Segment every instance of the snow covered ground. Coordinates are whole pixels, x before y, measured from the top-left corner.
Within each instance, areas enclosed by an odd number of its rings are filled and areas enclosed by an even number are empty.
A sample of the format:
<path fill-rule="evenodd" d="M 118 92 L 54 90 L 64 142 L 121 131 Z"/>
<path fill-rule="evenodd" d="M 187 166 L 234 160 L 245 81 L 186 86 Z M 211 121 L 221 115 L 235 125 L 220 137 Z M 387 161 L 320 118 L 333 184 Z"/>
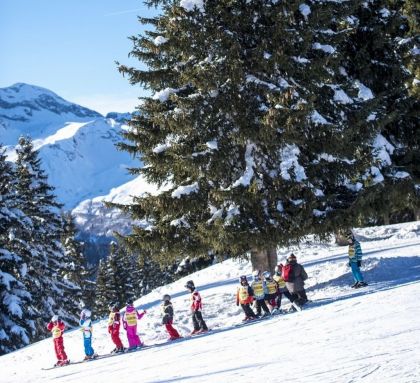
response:
<path fill-rule="evenodd" d="M 243 317 L 241 310 L 236 307 L 234 298 L 239 275 L 252 273 L 249 262 L 225 261 L 166 286 L 157 289 L 135 302 L 140 309 L 146 309 L 147 313 L 138 325 L 141 338 L 147 345 L 157 345 L 138 352 L 46 371 L 40 368 L 51 366 L 55 361 L 52 340 L 47 339 L 0 358 L 1 382 L 114 382 L 118 381 L 150 383 L 177 382 L 242 382 L 372 382 L 412 383 L 420 381 L 420 252 L 420 222 L 355 230 L 365 253 L 363 271 L 369 287 L 353 291 L 349 286 L 352 282 L 347 262 L 346 247 L 338 247 L 332 243 L 316 243 L 310 240 L 295 249 L 280 249 L 278 256 L 281 262 L 292 250 L 306 269 L 310 277 L 306 286 L 309 298 L 314 301 L 303 312 L 277 316 L 238 327 L 234 327 Z M 184 336 L 191 330 L 188 311 L 189 297 L 183 286 L 188 279 L 194 279 L 204 300 L 204 317 L 212 331 L 205 335 L 171 343 L 164 343 L 167 336 L 161 324 L 160 299 L 164 293 L 172 294 L 175 313 L 175 326 Z M 83 358 L 82 334 L 76 330 L 64 333 L 64 341 L 69 358 L 75 361 Z M 95 322 L 93 347 L 100 354 L 109 352 L 113 347 L 106 329 L 106 320 Z M 122 338 L 127 345 L 124 330 L 120 330 Z M 285 308 L 290 303 L 285 299 Z"/>

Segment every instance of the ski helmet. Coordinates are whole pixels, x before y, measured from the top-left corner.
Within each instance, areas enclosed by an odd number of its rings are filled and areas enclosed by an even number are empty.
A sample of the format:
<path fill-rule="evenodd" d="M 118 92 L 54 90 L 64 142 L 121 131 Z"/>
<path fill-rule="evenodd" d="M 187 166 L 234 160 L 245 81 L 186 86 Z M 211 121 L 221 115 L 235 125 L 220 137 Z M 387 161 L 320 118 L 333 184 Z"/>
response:
<path fill-rule="evenodd" d="M 119 308 L 117 304 L 116 303 L 113 303 L 109 304 L 109 310 L 115 312 L 119 311 Z"/>
<path fill-rule="evenodd" d="M 91 316 L 91 311 L 88 309 L 83 309 L 81 313 L 81 317 L 84 318 L 90 318 Z"/>
<path fill-rule="evenodd" d="M 274 271 L 278 273 L 281 273 L 283 266 L 283 265 L 284 264 L 280 263 L 275 267 L 275 270 Z"/>
<path fill-rule="evenodd" d="M 246 276 L 245 275 L 242 275 L 241 277 L 240 275 L 239 282 L 242 284 L 244 281 L 247 285 L 248 283 L 248 281 Z"/>
<path fill-rule="evenodd" d="M 271 275 L 269 271 L 264 271 L 263 274 L 264 278 L 267 279 L 271 278 Z"/>
<path fill-rule="evenodd" d="M 288 256 L 287 260 L 290 261 L 294 261 L 296 260 L 296 256 L 292 253 Z"/>
<path fill-rule="evenodd" d="M 171 300 L 171 296 L 169 294 L 165 294 L 164 296 L 163 294 L 162 300 L 165 301 L 169 301 Z"/>
<path fill-rule="evenodd" d="M 195 288 L 194 282 L 191 280 L 190 280 L 185 284 L 185 288 L 189 289 L 194 290 Z"/>
<path fill-rule="evenodd" d="M 51 317 L 51 322 L 58 322 L 59 318 L 59 316 L 57 315 L 53 315 L 52 319 Z"/>
<path fill-rule="evenodd" d="M 258 270 L 254 270 L 252 274 L 254 278 L 258 278 L 260 275 L 260 271 Z"/>
<path fill-rule="evenodd" d="M 133 300 L 132 299 L 128 299 L 126 303 L 127 303 L 128 306 L 133 305 Z"/>

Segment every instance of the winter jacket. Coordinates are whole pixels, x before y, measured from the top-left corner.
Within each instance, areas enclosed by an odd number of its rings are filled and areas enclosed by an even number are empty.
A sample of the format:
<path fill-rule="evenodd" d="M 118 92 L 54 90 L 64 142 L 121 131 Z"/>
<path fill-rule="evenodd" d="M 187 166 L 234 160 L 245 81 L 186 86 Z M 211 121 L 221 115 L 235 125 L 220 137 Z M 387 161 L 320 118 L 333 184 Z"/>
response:
<path fill-rule="evenodd" d="M 62 340 L 62 335 L 64 331 L 65 327 L 65 323 L 60 320 L 57 321 L 59 322 L 50 322 L 47 324 L 47 328 L 52 334 L 54 340 L 61 338 Z"/>
<path fill-rule="evenodd" d="M 237 288 L 236 301 L 237 305 L 242 304 L 249 304 L 253 302 L 253 291 L 250 285 L 242 285 Z"/>
<path fill-rule="evenodd" d="M 87 319 L 80 319 L 79 324 L 81 326 L 81 330 L 84 338 L 91 338 L 92 336 L 92 330 L 93 330 L 92 326 L 92 322 L 90 318 L 85 318 Z"/>
<path fill-rule="evenodd" d="M 295 260 L 290 262 L 288 260 L 286 264 L 292 264 L 293 281 L 290 282 L 286 282 L 286 286 L 288 291 L 291 293 L 296 293 L 304 290 L 304 282 L 308 277 L 308 276 L 305 270 L 302 265 L 298 264 Z"/>
<path fill-rule="evenodd" d="M 164 301 L 161 306 L 161 310 L 163 314 L 162 323 L 163 324 L 167 324 L 172 323 L 174 314 L 173 306 L 171 302 L 169 301 Z"/>
<path fill-rule="evenodd" d="M 285 288 L 286 287 L 286 283 L 282 277 L 281 275 L 276 273 L 273 277 L 274 281 L 278 284 L 278 288 L 281 289 Z"/>
<path fill-rule="evenodd" d="M 357 240 L 354 240 L 353 243 L 349 244 L 348 254 L 350 263 L 357 263 L 357 262 L 362 260 L 362 252 L 360 244 Z"/>
<path fill-rule="evenodd" d="M 112 312 L 109 314 L 108 327 L 108 332 L 110 333 L 115 332 L 119 332 L 121 320 L 121 316 L 119 312 Z"/>
<path fill-rule="evenodd" d="M 278 293 L 278 284 L 272 279 L 268 279 L 270 280 L 266 280 L 265 284 L 266 292 L 267 295 L 274 295 Z"/>
<path fill-rule="evenodd" d="M 132 326 L 137 326 L 137 320 L 141 319 L 144 315 L 145 311 L 143 313 L 139 313 L 135 308 L 134 306 L 130 305 L 126 307 L 126 310 L 123 317 L 123 325 L 125 329 Z"/>
<path fill-rule="evenodd" d="M 252 289 L 254 293 L 254 297 L 257 301 L 258 300 L 264 299 L 265 295 L 264 286 L 263 281 L 262 281 L 258 278 L 256 278 L 251 284 Z"/>
<path fill-rule="evenodd" d="M 191 294 L 191 310 L 195 312 L 196 311 L 201 311 L 202 309 L 202 302 L 201 297 L 198 291 L 196 290 L 194 290 Z"/>

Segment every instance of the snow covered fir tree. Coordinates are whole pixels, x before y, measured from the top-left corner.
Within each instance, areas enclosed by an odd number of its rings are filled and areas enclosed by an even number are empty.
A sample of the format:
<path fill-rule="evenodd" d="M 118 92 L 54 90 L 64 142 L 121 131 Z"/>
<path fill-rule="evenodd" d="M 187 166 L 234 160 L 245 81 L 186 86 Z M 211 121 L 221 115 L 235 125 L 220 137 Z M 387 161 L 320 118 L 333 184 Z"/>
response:
<path fill-rule="evenodd" d="M 130 54 L 147 65 L 146 70 L 120 65 L 119 70 L 129 78 L 130 84 L 139 84 L 152 92 L 152 96 L 144 97 L 130 123 L 131 129 L 125 135 L 130 143 L 121 143 L 119 147 L 140 158 L 145 166 L 131 171 L 162 187 L 160 193 L 134 198 L 132 204 L 120 207 L 141 223 L 134 226 L 132 234 L 126 237 L 127 245 L 167 265 L 185 255 L 241 256 L 250 252 L 254 268 L 273 269 L 277 246 L 296 242 L 308 233 L 322 236 L 340 229 L 348 229 L 357 222 L 366 222 L 401 208 L 419 209 L 419 199 L 414 186 L 418 179 L 418 132 L 412 135 L 419 118 L 406 112 L 415 110 L 418 101 L 404 84 L 413 80 L 414 72 L 405 65 L 399 45 L 412 33 L 401 1 L 306 2 L 294 1 L 180 1 L 149 0 L 149 5 L 161 6 L 162 13 L 154 18 L 140 18 L 141 23 L 152 26 L 142 35 L 132 37 L 133 49 Z"/>
<path fill-rule="evenodd" d="M 18 142 L 16 166 L 7 161 L 2 148 L 0 157 L 1 185 L 0 208 L 1 213 L 0 258 L 1 301 L 0 332 L 1 344 L 0 353 L 8 352 L 26 345 L 31 341 L 40 339 L 46 336 L 45 323 L 56 313 L 71 326 L 77 323 L 80 300 L 80 292 L 83 291 L 78 283 L 83 281 L 71 277 L 72 266 L 77 267 L 81 272 L 79 253 L 73 253 L 69 230 L 64 230 L 64 224 L 60 212 L 61 205 L 57 202 L 37 154 L 30 138 L 22 137 Z M 62 245 L 63 235 L 66 239 Z"/>

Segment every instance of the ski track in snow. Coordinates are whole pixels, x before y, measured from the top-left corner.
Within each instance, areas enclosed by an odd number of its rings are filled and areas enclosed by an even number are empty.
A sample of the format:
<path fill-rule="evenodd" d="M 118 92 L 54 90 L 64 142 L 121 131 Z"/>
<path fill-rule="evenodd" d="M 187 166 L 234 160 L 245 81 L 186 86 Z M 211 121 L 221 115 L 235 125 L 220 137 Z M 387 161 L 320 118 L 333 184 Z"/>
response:
<path fill-rule="evenodd" d="M 183 278 L 172 284 L 158 288 L 135 302 L 138 308 L 148 310 L 138 327 L 141 339 L 150 347 L 141 351 L 45 371 L 40 367 L 48 367 L 55 362 L 52 339 L 47 339 L 0 358 L 1 375 L 0 382 L 20 383 L 31 382 L 89 382 L 138 381 L 146 383 L 199 382 L 311 382 L 420 383 L 420 306 L 417 298 L 420 294 L 420 221 L 411 223 L 355 230 L 360 239 L 364 256 L 362 271 L 369 287 L 356 290 L 349 288 L 352 280 L 347 263 L 346 247 L 338 247 L 331 243 L 318 243 L 310 240 L 299 247 L 279 250 L 279 262 L 293 250 L 310 275 L 306 285 L 308 296 L 313 302 L 302 312 L 276 316 L 263 320 L 241 324 L 243 313 L 234 303 L 238 277 L 243 274 L 251 275 L 250 263 L 229 260 Z M 175 312 L 175 326 L 183 336 L 190 332 L 189 295 L 182 286 L 190 279 L 194 280 L 203 298 L 205 320 L 212 331 L 203 335 L 165 344 L 167 335 L 161 323 L 160 300 L 164 293 L 171 294 Z M 69 330 L 64 333 L 65 350 L 71 360 L 77 361 L 83 358 L 83 342 L 80 330 Z M 114 347 L 106 330 L 107 319 L 94 323 L 93 346 L 98 354 L 107 353 Z M 121 329 L 121 338 L 126 345 L 125 331 Z M 283 307 L 291 305 L 284 296 Z"/>

